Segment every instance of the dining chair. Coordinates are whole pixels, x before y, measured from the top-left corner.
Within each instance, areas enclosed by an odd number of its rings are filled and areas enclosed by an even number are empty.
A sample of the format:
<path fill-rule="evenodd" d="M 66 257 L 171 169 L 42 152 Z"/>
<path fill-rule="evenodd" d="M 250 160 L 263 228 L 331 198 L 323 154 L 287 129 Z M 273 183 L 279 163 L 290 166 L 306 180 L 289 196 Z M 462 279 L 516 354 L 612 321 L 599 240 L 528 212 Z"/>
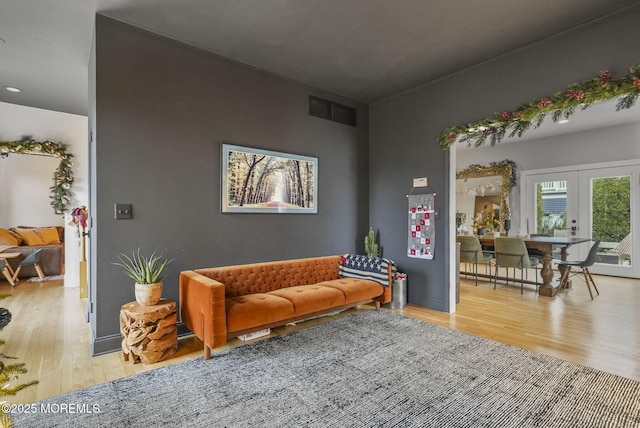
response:
<path fill-rule="evenodd" d="M 523 294 L 524 280 L 524 274 L 528 269 L 534 267 L 536 274 L 536 292 L 538 285 L 537 267 L 540 262 L 538 258 L 529 255 L 524 239 L 520 237 L 496 237 L 494 241 L 496 266 L 495 265 L 494 288 L 495 291 L 497 284 L 499 266 L 506 267 L 506 280 L 507 286 L 509 281 L 509 267 L 514 267 L 514 279 L 515 277 L 515 269 L 518 268 L 521 272 L 521 294 Z"/>
<path fill-rule="evenodd" d="M 33 265 L 40 280 L 40 281 L 44 281 L 45 277 L 44 273 L 39 265 L 39 261 L 40 255 L 42 248 L 41 248 L 28 255 L 25 259 L 20 262 L 14 272 L 13 281 L 15 281 L 22 267 L 26 266 Z"/>
<path fill-rule="evenodd" d="M 560 288 L 564 288 L 570 276 L 578 275 L 581 272 L 572 272 L 572 267 L 580 268 L 589 291 L 592 300 L 594 299 L 591 288 L 590 283 L 592 284 L 598 296 L 599 292 L 594 281 L 589 269 L 595 262 L 598 248 L 600 244 L 601 240 L 597 240 L 591 247 L 587 256 L 583 261 L 574 261 L 562 260 L 557 262 L 558 266 L 563 266 L 567 269 L 564 270 L 560 279 Z"/>
<path fill-rule="evenodd" d="M 474 267 L 475 285 L 478 286 L 478 264 L 480 263 L 485 265 L 485 273 L 488 265 L 489 271 L 489 278 L 491 275 L 491 262 L 493 258 L 493 252 L 484 251 L 477 236 L 473 235 L 456 235 L 456 242 L 460 244 L 460 262 L 465 262 L 465 274 L 466 272 L 466 264 L 471 263 Z"/>

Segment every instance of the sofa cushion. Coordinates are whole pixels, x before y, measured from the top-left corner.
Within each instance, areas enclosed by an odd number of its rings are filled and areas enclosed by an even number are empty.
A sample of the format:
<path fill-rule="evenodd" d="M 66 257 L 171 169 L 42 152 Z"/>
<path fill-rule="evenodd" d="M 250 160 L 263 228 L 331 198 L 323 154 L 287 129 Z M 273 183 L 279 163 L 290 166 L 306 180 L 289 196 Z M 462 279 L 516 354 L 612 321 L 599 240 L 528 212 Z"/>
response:
<path fill-rule="evenodd" d="M 15 246 L 19 246 L 21 242 L 21 238 L 17 238 L 13 233 L 6 229 L 0 228 L 0 245 Z"/>
<path fill-rule="evenodd" d="M 278 296 L 288 300 L 293 304 L 295 316 L 303 315 L 325 310 L 337 306 L 345 305 L 345 298 L 343 292 L 337 289 L 329 287 L 324 287 L 314 284 L 310 285 L 295 286 L 281 289 L 270 292 L 267 294 Z"/>
<path fill-rule="evenodd" d="M 45 245 L 45 243 L 40 236 L 36 232 L 34 229 L 15 229 L 16 233 L 20 235 L 24 241 L 24 245 L 32 246 Z"/>
<path fill-rule="evenodd" d="M 355 278 L 343 278 L 341 279 L 321 282 L 315 285 L 339 289 L 344 295 L 346 304 L 372 299 L 378 297 L 383 294 L 384 290 L 382 286 L 374 281 Z"/>
<path fill-rule="evenodd" d="M 45 244 L 57 244 L 61 243 L 58 231 L 55 227 L 41 227 L 33 229 L 41 238 Z"/>
<path fill-rule="evenodd" d="M 267 293 L 258 293 L 226 299 L 225 303 L 227 322 L 227 331 L 238 331 L 251 328 L 262 325 L 279 321 L 294 316 L 294 306 L 289 300 Z"/>

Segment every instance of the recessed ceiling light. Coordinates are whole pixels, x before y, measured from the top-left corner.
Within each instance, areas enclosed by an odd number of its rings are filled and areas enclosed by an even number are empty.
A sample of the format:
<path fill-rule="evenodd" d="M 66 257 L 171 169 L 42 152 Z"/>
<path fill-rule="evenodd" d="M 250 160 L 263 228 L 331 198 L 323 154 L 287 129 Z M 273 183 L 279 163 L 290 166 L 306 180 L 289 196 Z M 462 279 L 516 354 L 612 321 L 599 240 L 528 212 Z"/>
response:
<path fill-rule="evenodd" d="M 563 124 L 567 123 L 570 121 L 567 119 L 563 119 L 561 120 L 560 120 L 556 123 Z"/>
<path fill-rule="evenodd" d="M 18 88 L 9 86 L 8 86 L 3 87 L 8 91 L 16 93 L 22 92 L 22 90 Z"/>

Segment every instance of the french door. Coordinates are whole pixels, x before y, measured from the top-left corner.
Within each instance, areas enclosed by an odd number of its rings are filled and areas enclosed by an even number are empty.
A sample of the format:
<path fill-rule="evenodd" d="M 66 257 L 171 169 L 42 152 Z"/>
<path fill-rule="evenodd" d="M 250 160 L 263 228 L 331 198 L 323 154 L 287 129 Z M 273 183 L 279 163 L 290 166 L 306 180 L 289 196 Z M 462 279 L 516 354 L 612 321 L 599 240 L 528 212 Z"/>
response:
<path fill-rule="evenodd" d="M 596 263 L 590 270 L 595 273 L 640 278 L 640 161 L 623 164 L 619 163 L 615 164 L 577 167 L 571 170 L 540 170 L 523 173 L 524 183 L 522 221 L 530 234 L 541 234 L 553 236 L 573 236 L 590 238 L 594 241 L 601 239 Z M 589 249 L 589 244 L 580 244 L 569 249 L 570 259 L 580 260 L 585 258 Z"/>

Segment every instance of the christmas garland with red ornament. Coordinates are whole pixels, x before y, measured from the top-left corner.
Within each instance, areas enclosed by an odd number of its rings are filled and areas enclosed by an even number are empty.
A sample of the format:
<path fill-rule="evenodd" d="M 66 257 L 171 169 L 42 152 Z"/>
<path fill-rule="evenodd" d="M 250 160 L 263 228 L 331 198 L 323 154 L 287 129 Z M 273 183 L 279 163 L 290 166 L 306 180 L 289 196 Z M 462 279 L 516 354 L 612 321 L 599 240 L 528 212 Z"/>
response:
<path fill-rule="evenodd" d="M 497 113 L 492 117 L 470 124 L 450 127 L 442 131 L 438 137 L 439 144 L 445 149 L 449 148 L 456 142 L 464 142 L 469 146 L 477 147 L 489 142 L 492 146 L 500 142 L 505 136 L 514 137 L 519 137 L 531 127 L 536 128 L 541 125 L 546 116 L 550 114 L 554 122 L 568 118 L 574 114 L 576 110 L 585 110 L 596 102 L 619 98 L 616 107 L 616 111 L 631 108 L 635 103 L 640 93 L 640 65 L 630 67 L 628 76 L 614 78 L 609 70 L 601 70 L 597 77 L 578 83 L 571 84 L 568 88 L 549 97 L 541 98 L 520 106 L 512 111 Z"/>

